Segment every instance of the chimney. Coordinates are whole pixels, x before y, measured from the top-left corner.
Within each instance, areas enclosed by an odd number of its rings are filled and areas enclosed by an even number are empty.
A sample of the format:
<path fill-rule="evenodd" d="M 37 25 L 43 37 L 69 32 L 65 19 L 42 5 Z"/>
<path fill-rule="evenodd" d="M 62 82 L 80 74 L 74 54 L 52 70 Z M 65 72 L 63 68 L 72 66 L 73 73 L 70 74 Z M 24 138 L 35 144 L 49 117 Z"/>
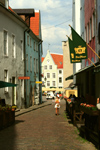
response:
<path fill-rule="evenodd" d="M 8 10 L 9 0 L 0 0 L 0 4 L 1 2 Z"/>

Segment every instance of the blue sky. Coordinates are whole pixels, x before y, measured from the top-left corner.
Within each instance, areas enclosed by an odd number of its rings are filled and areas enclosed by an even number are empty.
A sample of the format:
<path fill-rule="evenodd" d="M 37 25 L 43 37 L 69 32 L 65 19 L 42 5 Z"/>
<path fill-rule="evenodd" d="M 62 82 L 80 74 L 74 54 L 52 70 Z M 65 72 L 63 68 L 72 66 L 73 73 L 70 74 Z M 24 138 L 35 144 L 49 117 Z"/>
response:
<path fill-rule="evenodd" d="M 42 30 L 43 48 L 43 56 L 45 56 L 47 52 L 47 51 L 49 47 L 50 52 L 56 53 L 60 53 L 63 54 L 62 47 L 62 41 L 66 41 L 67 39 L 66 35 L 70 35 L 71 31 L 70 30 L 69 24 L 72 25 L 72 0 L 21 0 L 19 1 L 9 0 L 9 5 L 13 8 L 33 8 L 36 10 L 40 10 L 41 14 L 41 26 Z"/>

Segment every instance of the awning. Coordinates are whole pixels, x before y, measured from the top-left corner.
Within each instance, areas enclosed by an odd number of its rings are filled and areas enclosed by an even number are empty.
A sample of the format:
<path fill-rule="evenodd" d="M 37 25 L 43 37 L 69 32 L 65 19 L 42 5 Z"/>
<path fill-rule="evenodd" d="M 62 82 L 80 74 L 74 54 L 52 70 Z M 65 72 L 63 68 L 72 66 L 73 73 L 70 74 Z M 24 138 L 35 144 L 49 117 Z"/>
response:
<path fill-rule="evenodd" d="M 73 79 L 73 74 L 71 75 L 66 78 L 65 79 L 65 80 L 69 80 Z"/>
<path fill-rule="evenodd" d="M 13 87 L 18 85 L 16 84 L 10 83 L 8 82 L 0 81 L 0 88 L 9 87 Z"/>

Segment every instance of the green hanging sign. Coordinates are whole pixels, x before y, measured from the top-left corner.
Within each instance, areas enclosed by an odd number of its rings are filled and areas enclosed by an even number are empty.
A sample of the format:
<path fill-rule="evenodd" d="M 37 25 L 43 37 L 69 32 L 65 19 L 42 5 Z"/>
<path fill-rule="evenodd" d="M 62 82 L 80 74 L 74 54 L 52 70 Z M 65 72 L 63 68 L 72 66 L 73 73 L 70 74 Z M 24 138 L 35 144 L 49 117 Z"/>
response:
<path fill-rule="evenodd" d="M 72 41 L 68 36 L 69 45 L 70 55 L 70 59 L 71 63 L 79 63 L 83 60 L 81 59 L 87 59 L 87 48 L 86 43 L 78 34 L 71 26 L 72 36 Z"/>

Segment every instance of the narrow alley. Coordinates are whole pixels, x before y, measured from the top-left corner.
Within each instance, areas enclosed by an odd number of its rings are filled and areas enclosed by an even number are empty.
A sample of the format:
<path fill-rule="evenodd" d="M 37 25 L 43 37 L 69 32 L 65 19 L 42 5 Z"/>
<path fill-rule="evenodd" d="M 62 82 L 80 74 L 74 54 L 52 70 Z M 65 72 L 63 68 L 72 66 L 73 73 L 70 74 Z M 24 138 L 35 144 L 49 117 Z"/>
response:
<path fill-rule="evenodd" d="M 95 148 L 93 144 L 81 138 L 78 134 L 79 134 L 77 129 L 73 124 L 69 123 L 65 113 L 65 102 L 66 101 L 62 100 L 61 101 L 60 115 L 56 116 L 55 114 L 54 103 L 53 104 L 51 100 L 46 101 L 46 99 L 43 104 L 39 105 L 37 109 L 31 110 L 26 113 L 20 115 L 16 115 L 16 120 L 14 125 L 9 127 L 5 129 L 0 131 L 0 150 L 87 150 L 92 149 L 90 150 L 95 150 Z"/>

